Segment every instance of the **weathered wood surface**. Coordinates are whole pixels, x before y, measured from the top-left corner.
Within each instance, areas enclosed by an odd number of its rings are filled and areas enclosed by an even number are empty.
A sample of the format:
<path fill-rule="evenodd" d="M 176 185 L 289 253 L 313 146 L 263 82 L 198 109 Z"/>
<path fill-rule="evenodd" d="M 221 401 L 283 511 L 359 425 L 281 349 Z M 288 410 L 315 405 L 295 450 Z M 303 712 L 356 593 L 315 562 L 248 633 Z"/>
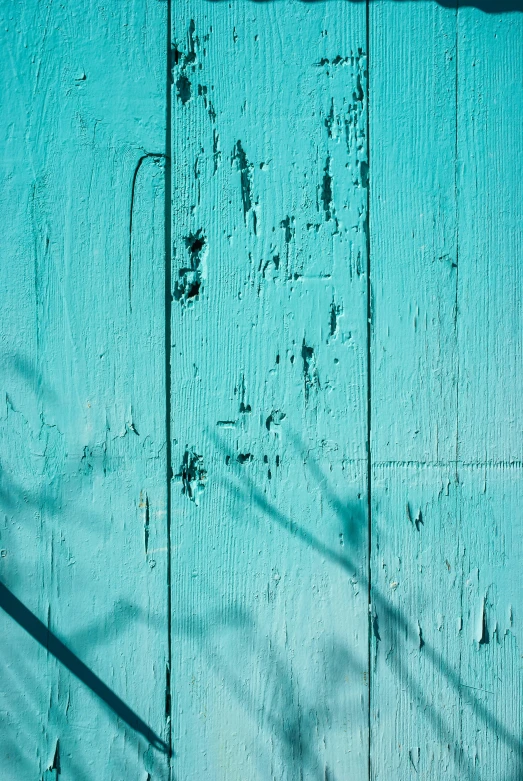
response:
<path fill-rule="evenodd" d="M 522 777 L 522 684 L 521 569 L 523 553 L 523 526 L 517 504 L 523 489 L 521 474 L 521 314 L 522 188 L 519 174 L 523 148 L 521 121 L 523 106 L 521 37 L 522 15 L 489 16 L 474 8 L 445 9 L 429 2 L 399 6 L 383 3 L 370 8 L 371 274 L 373 295 L 372 354 L 372 538 L 371 771 L 373 779 L 422 778 L 518 779 Z"/>
<path fill-rule="evenodd" d="M 1 24 L 3 76 L 1 205 L 2 220 L 1 299 L 2 312 L 1 499 L 2 503 L 0 577 L 7 590 L 0 593 L 1 606 L 12 609 L 15 620 L 1 611 L 1 680 L 0 777 L 9 781 L 48 779 L 124 779 L 161 778 L 165 755 L 150 748 L 148 728 L 164 741 L 167 639 L 166 586 L 166 467 L 164 361 L 164 159 L 143 155 L 163 152 L 165 140 L 165 6 L 153 1 L 136 3 L 3 3 Z M 10 598 L 11 592 L 35 618 Z"/>
<path fill-rule="evenodd" d="M 365 8 L 348 4 L 287 4 L 283 15 L 279 4 L 220 3 L 192 0 L 173 5 L 173 78 L 172 393 L 171 410 L 173 445 L 172 552 L 173 735 L 180 752 L 174 763 L 176 777 L 219 779 L 364 778 L 367 774 L 368 735 L 367 637 L 368 633 L 366 479 L 367 376 L 366 225 L 367 196 Z"/>
<path fill-rule="evenodd" d="M 459 4 L 448 2 L 268 2 L 189 0 L 80 5 L 20 1 L 2 7 L 3 107 L 0 200 L 4 220 L 0 267 L 3 407 L 0 416 L 0 670 L 0 776 L 11 781 L 62 779 L 388 781 L 443 778 L 515 781 L 523 776 L 521 581 L 522 559 L 521 331 L 523 16 L 519 2 Z"/>

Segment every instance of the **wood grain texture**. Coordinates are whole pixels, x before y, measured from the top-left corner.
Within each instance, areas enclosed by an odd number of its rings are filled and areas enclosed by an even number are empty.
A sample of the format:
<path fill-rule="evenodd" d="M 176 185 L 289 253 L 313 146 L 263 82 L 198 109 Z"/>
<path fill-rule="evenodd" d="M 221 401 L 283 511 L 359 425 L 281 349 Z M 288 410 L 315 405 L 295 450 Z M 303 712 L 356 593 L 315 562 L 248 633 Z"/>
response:
<path fill-rule="evenodd" d="M 3 221 L 1 272 L 2 332 L 1 479 L 2 503 L 0 576 L 2 583 L 2 614 L 0 774 L 3 779 L 108 779 L 165 777 L 163 755 L 149 746 L 154 734 L 165 739 L 165 679 L 167 639 L 164 333 L 164 174 L 162 157 L 147 157 L 134 180 L 135 169 L 145 153 L 163 153 L 165 129 L 165 7 L 152 2 L 105 4 L 17 2 L 2 5 L 2 63 L 8 86 L 2 109 L 2 158 L 0 199 Z"/>
<path fill-rule="evenodd" d="M 502 778 L 514 781 L 523 775 L 523 680 L 523 629 L 521 623 L 521 576 L 523 560 L 523 520 L 521 516 L 521 495 L 523 487 L 521 426 L 522 400 L 519 388 L 522 376 L 522 301 L 523 187 L 520 174 L 523 158 L 523 139 L 521 131 L 523 53 L 519 45 L 523 32 L 522 14 L 486 17 L 474 9 L 460 9 L 458 15 L 458 146 L 459 280 L 457 306 L 459 361 L 458 426 L 458 461 L 464 465 L 459 474 L 462 495 L 460 512 L 463 544 L 463 634 L 460 675 L 464 683 L 475 686 L 478 704 L 464 709 L 462 734 L 463 752 L 475 760 L 475 778 Z"/>
<path fill-rule="evenodd" d="M 219 3 L 194 0 L 173 5 L 173 303 L 172 316 L 173 550 L 173 700 L 175 777 L 186 779 L 362 779 L 367 777 L 367 724 L 366 357 L 366 205 L 367 201 L 365 8 L 339 2 L 324 4 L 281 4 Z"/>
<path fill-rule="evenodd" d="M 401 8 L 383 3 L 371 7 L 371 274 L 373 297 L 372 384 L 372 579 L 373 639 L 371 687 L 371 765 L 373 778 L 426 778 L 515 779 L 521 777 L 521 656 L 515 591 L 521 569 L 521 522 L 513 502 L 521 490 L 519 429 L 520 323 L 521 184 L 513 178 L 521 159 L 520 113 L 523 108 L 519 57 L 514 42 L 523 29 L 520 15 L 488 16 L 475 9 L 444 9 L 428 3 Z"/>
<path fill-rule="evenodd" d="M 523 16 L 520 0 L 480 1 L 254 2 L 247 0 L 137 0 L 86 5 L 16 0 L 1 8 L 3 90 L 0 195 L 3 230 L 0 252 L 2 402 L 0 406 L 0 778 L 9 781 L 197 781 L 388 781 L 456 779 L 519 781 L 523 774 L 521 576 L 522 563 L 521 331 Z"/>

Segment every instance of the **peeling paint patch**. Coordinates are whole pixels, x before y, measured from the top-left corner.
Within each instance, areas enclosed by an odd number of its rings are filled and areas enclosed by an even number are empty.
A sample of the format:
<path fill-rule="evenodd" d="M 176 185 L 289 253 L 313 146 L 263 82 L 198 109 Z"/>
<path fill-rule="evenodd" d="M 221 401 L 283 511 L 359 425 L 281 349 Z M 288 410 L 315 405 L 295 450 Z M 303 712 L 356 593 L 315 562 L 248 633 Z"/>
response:
<path fill-rule="evenodd" d="M 197 60 L 196 48 L 198 43 L 198 39 L 195 35 L 195 21 L 190 20 L 187 36 L 187 50 L 185 54 L 175 43 L 171 48 L 171 60 L 170 64 L 171 80 L 176 86 L 176 94 L 182 105 L 188 104 L 192 96 L 192 84 L 187 71 L 194 71 Z M 175 81 L 175 73 L 178 75 Z"/>
<path fill-rule="evenodd" d="M 417 760 L 415 764 L 414 759 L 414 752 L 411 748 L 409 751 L 409 758 L 410 762 L 416 773 L 418 773 L 418 769 L 420 760 L 420 751 L 419 746 L 416 750 Z"/>
<path fill-rule="evenodd" d="M 220 137 L 215 128 L 213 131 L 213 173 L 215 174 L 217 171 L 221 160 L 220 141 Z"/>
<path fill-rule="evenodd" d="M 344 56 L 338 55 L 331 60 L 327 58 L 321 58 L 316 64 L 317 67 L 326 67 L 330 66 L 337 67 L 345 65 L 352 64 L 354 60 L 353 56 Z"/>
<path fill-rule="evenodd" d="M 366 76 L 366 56 L 360 48 L 354 58 L 353 64 L 356 70 L 355 77 L 355 87 L 352 94 L 352 100 L 348 106 L 344 120 L 347 152 L 350 159 L 350 164 L 353 174 L 353 183 L 355 187 L 366 189 L 368 187 L 369 169 L 367 154 L 366 125 L 365 117 L 366 107 L 365 93 L 363 86 L 363 80 Z"/>
<path fill-rule="evenodd" d="M 190 266 L 179 269 L 179 277 L 174 289 L 173 296 L 175 300 L 184 303 L 190 303 L 199 297 L 203 279 L 203 260 L 205 256 L 206 248 L 206 240 L 201 228 L 195 233 L 189 234 L 184 240 L 186 249 L 188 252 L 190 260 Z"/>
<path fill-rule="evenodd" d="M 275 433 L 279 433 L 278 429 L 281 424 L 287 415 L 279 410 L 273 410 L 266 420 L 265 424 L 268 431 Z"/>
<path fill-rule="evenodd" d="M 147 493 L 140 492 L 140 500 L 139 507 L 143 510 L 144 522 L 144 541 L 145 553 L 147 556 L 149 543 L 150 523 L 150 508 L 149 499 Z"/>
<path fill-rule="evenodd" d="M 186 75 L 182 73 L 177 79 L 176 84 L 177 96 L 184 106 L 191 98 L 191 93 L 192 89 L 190 80 Z"/>
<path fill-rule="evenodd" d="M 314 349 L 306 344 L 305 339 L 303 339 L 301 354 L 303 366 L 304 388 L 305 402 L 308 403 L 311 390 L 318 389 L 320 388 L 319 376 L 316 367 L 316 359 Z"/>
<path fill-rule="evenodd" d="M 213 124 L 216 120 L 216 112 L 212 103 L 208 97 L 208 87 L 199 83 L 198 88 L 198 96 L 203 98 L 204 106 L 208 113 L 210 119 Z"/>
<path fill-rule="evenodd" d="M 333 299 L 330 306 L 329 336 L 333 340 L 337 335 L 339 330 L 338 321 L 339 317 L 343 314 L 343 310 L 341 305 L 337 305 Z"/>
<path fill-rule="evenodd" d="M 320 195 L 323 206 L 326 221 L 330 221 L 333 211 L 333 201 L 332 178 L 330 170 L 331 164 L 331 159 L 328 155 L 324 169 L 324 173 L 321 188 L 321 195 Z"/>
<path fill-rule="evenodd" d="M 254 457 L 251 453 L 240 453 L 237 457 L 237 461 L 242 465 L 244 464 L 252 461 Z"/>
<path fill-rule="evenodd" d="M 420 525 L 424 525 L 421 509 L 419 509 L 417 514 L 414 520 L 415 528 L 416 526 L 417 531 L 420 531 Z"/>
<path fill-rule="evenodd" d="M 53 771 L 55 772 L 55 776 L 57 779 L 61 772 L 60 751 L 59 746 L 59 741 L 57 738 L 56 742 L 55 749 L 52 762 L 49 766 L 48 770 L 51 772 Z"/>
<path fill-rule="evenodd" d="M 325 119 L 324 122 L 327 132 L 329 138 L 333 138 L 333 129 L 335 125 L 335 118 L 334 101 L 333 97 L 331 100 L 331 104 L 329 113 Z"/>
<path fill-rule="evenodd" d="M 287 215 L 280 223 L 280 227 L 284 230 L 285 252 L 287 271 L 288 273 L 289 267 L 289 258 L 291 246 L 295 236 L 295 217 Z"/>
<path fill-rule="evenodd" d="M 295 234 L 295 229 L 294 225 L 295 221 L 294 217 L 288 216 L 280 222 L 280 226 L 284 231 L 284 235 L 285 242 L 288 246 L 293 239 Z"/>
<path fill-rule="evenodd" d="M 237 162 L 238 169 L 240 173 L 241 195 L 243 208 L 244 218 L 246 222 L 248 214 L 252 208 L 252 172 L 253 166 L 249 163 L 240 139 L 236 144 L 232 160 Z"/>
<path fill-rule="evenodd" d="M 240 392 L 240 399 L 239 412 L 242 414 L 248 414 L 252 412 L 251 405 L 245 402 L 246 396 L 245 376 L 242 375 L 239 388 Z M 237 390 L 235 387 L 235 392 Z"/>
<path fill-rule="evenodd" d="M 280 255 L 276 253 L 272 255 L 271 259 L 264 261 L 260 260 L 259 269 L 264 279 L 272 265 L 274 272 L 278 272 L 280 267 Z"/>
<path fill-rule="evenodd" d="M 198 494 L 204 489 L 207 477 L 207 473 L 204 467 L 203 456 L 196 453 L 194 450 L 186 449 L 180 470 L 176 477 L 182 481 L 182 493 L 187 496 L 190 500 L 198 504 Z"/>
<path fill-rule="evenodd" d="M 479 645 L 488 645 L 490 641 L 490 637 L 487 622 L 487 615 L 486 604 L 488 595 L 486 594 L 482 601 L 478 626 L 477 640 Z"/>

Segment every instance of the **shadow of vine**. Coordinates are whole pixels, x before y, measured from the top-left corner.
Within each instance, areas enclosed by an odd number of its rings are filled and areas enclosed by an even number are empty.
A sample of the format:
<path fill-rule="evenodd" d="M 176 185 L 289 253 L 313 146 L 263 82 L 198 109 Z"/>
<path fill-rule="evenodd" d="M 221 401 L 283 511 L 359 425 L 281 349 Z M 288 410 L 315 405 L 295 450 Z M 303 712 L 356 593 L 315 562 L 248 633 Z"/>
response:
<path fill-rule="evenodd" d="M 403 660 L 414 644 L 458 695 L 460 701 L 471 707 L 475 715 L 498 740 L 504 744 L 512 759 L 513 769 L 506 781 L 515 781 L 523 778 L 523 742 L 498 719 L 461 680 L 460 676 L 437 650 L 426 641 L 421 642 L 418 628 L 373 585 L 365 577 L 362 582 L 363 587 L 370 590 L 369 632 L 373 638 L 374 647 L 386 639 L 395 650 L 388 661 L 399 681 L 431 724 L 439 741 L 449 746 L 455 763 L 462 776 L 477 781 L 480 777 L 474 762 L 463 749 L 459 739 L 445 718 L 433 705 L 411 673 Z M 342 530 L 351 552 L 341 553 L 333 549 L 273 504 L 248 475 L 231 459 L 227 460 L 236 471 L 236 480 L 225 478 L 224 482 L 231 494 L 243 498 L 246 508 L 255 507 L 266 520 L 282 529 L 299 543 L 313 550 L 326 562 L 341 569 L 351 576 L 361 570 L 361 561 L 354 558 L 364 532 L 360 505 L 342 500 L 329 486 L 328 478 L 319 465 L 305 450 L 298 438 L 294 436 L 294 445 L 327 503 L 334 509 Z M 281 722 L 284 712 L 292 712 L 292 703 L 297 702 L 289 684 L 289 674 L 282 659 L 271 660 L 270 668 L 277 669 L 284 694 L 282 704 L 265 717 L 273 732 L 278 735 L 283 749 L 292 744 L 293 730 L 286 731 Z M 212 634 L 225 620 L 224 615 L 214 617 L 186 619 L 180 628 L 207 645 Z M 253 702 L 252 695 L 243 691 L 232 671 L 228 670 L 226 659 L 220 658 L 213 651 L 211 655 L 213 664 L 227 682 L 237 699 L 242 699 L 248 710 L 256 711 L 262 704 Z M 316 773 L 313 777 L 323 780 L 318 760 L 311 746 L 313 730 L 309 723 L 305 731 L 309 744 L 300 766 Z M 235 620 L 253 632 L 252 620 L 240 613 Z M 230 450 L 219 437 L 212 435 L 216 445 L 226 458 Z M 349 649 L 343 649 L 348 666 L 356 664 Z"/>
<path fill-rule="evenodd" d="M 7 618 L 5 629 L 10 627 L 9 620 L 14 621 L 51 657 L 93 693 L 121 725 L 122 733 L 129 729 L 126 740 L 134 733 L 137 745 L 148 744 L 161 755 L 169 754 L 169 744 L 81 659 L 82 652 L 92 646 L 114 643 L 114 637 L 131 626 L 144 621 L 149 626 L 158 620 L 154 615 L 145 615 L 142 607 L 129 600 L 118 600 L 112 608 L 62 639 L 50 628 L 49 613 L 46 624 L 15 595 L 18 580 L 28 583 L 23 574 L 34 576 L 26 560 L 27 552 L 19 551 L 15 558 L 2 546 L 0 593 L 0 607 Z M 4 444 L 10 443 L 10 450 L 5 449 L 0 467 L 0 507 L 4 514 L 5 523 L 0 535 L 3 539 L 8 525 L 38 539 L 42 533 L 42 519 L 67 522 L 69 514 L 64 508 L 60 492 L 62 473 L 55 467 L 49 454 L 62 436 L 55 425 L 49 425 L 33 410 L 32 418 L 23 414 L 6 393 L 5 415 L 0 417 L 0 430 L 4 429 Z M 4 694 L 7 699 L 10 716 L 2 732 L 2 754 L 11 768 L 15 768 L 27 778 L 34 777 L 34 759 L 27 756 L 25 741 L 19 739 L 26 733 L 33 736 L 44 730 L 51 736 L 59 731 L 48 716 L 48 724 L 35 722 L 36 713 L 28 705 L 28 697 L 43 693 L 42 681 L 46 678 L 46 667 L 32 668 L 22 654 L 13 654 L 16 650 L 11 641 L 4 648 Z M 32 401 L 45 399 L 46 403 L 59 409 L 57 395 L 43 384 L 31 362 L 21 357 L 5 357 L 13 382 L 23 394 L 30 408 Z M 67 752 L 67 769 L 80 781 L 85 777 L 70 752 L 73 741 L 69 740 L 69 747 L 61 740 L 56 742 L 55 756 L 42 778 L 56 779 L 60 774 L 60 752 Z M 85 452 L 76 465 L 73 453 L 70 458 L 73 477 L 77 466 L 80 475 L 87 468 L 90 474 L 99 470 L 105 474 L 105 463 L 100 457 L 86 468 Z M 80 521 L 93 535 L 98 532 L 96 520 L 92 513 L 74 511 L 75 522 Z M 26 459 L 31 467 L 30 472 L 22 474 L 15 465 Z M 152 754 L 147 762 L 152 767 L 157 763 Z M 21 542 L 27 537 L 15 535 L 12 539 Z M 52 718 L 63 718 L 59 708 Z M 117 761 L 113 760 L 112 771 L 118 772 Z M 17 723 L 21 713 L 25 714 L 23 724 Z M 91 714 L 86 713 L 87 726 Z M 6 652 L 10 645 L 11 657 Z M 47 471 L 51 462 L 51 474 Z"/>

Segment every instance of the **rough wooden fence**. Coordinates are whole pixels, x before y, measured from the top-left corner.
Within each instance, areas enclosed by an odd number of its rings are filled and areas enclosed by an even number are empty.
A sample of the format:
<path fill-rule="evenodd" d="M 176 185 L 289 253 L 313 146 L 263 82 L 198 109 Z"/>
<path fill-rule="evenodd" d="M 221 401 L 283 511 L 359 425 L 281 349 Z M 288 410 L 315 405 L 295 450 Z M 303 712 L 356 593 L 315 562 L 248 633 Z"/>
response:
<path fill-rule="evenodd" d="M 523 3 L 462 2 L 179 0 L 4 0 L 2 7 L 1 263 L 0 776 L 4 781 L 382 781 L 429 780 L 519 781 L 522 777 L 523 567 L 523 288 Z"/>

